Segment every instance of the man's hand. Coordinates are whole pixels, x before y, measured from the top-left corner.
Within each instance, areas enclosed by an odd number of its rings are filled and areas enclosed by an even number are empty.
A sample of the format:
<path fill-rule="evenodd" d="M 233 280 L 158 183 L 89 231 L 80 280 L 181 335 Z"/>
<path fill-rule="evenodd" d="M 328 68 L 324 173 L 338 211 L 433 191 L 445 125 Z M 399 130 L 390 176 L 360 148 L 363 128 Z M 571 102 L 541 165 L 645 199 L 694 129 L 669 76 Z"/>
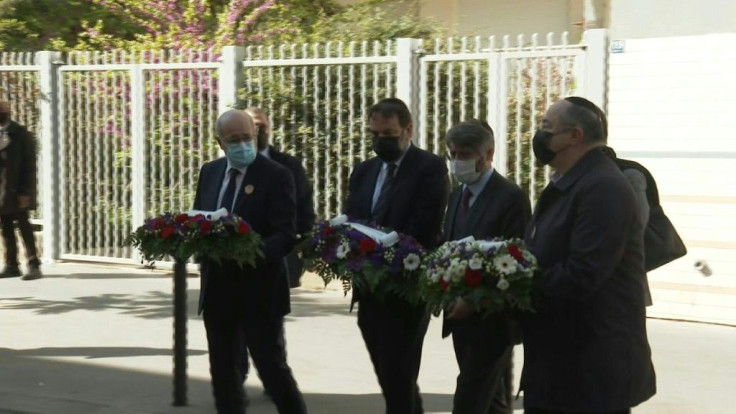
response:
<path fill-rule="evenodd" d="M 21 209 L 26 209 L 30 207 L 30 196 L 19 196 L 18 199 L 18 207 Z"/>
<path fill-rule="evenodd" d="M 475 312 L 475 308 L 468 302 L 461 297 L 459 297 L 449 304 L 446 310 L 446 319 L 453 320 L 457 320 L 466 318 Z"/>

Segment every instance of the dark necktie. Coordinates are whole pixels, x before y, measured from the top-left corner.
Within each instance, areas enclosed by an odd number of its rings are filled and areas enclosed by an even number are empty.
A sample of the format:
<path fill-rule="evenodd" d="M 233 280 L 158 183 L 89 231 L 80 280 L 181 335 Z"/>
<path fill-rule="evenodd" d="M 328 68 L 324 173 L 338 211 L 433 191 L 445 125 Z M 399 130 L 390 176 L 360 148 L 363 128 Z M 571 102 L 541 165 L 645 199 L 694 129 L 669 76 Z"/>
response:
<path fill-rule="evenodd" d="M 229 176 L 230 176 L 228 185 L 222 199 L 220 206 L 225 208 L 232 213 L 233 204 L 235 197 L 237 180 L 237 176 L 241 173 L 237 169 L 231 168 L 228 172 Z"/>
<path fill-rule="evenodd" d="M 388 172 L 384 179 L 381 190 L 372 213 L 372 220 L 380 224 L 388 210 L 389 204 L 389 195 L 394 177 L 394 174 L 396 170 L 396 165 L 392 163 L 388 165 Z"/>
<path fill-rule="evenodd" d="M 470 200 L 473 194 L 469 187 L 467 186 L 466 186 L 462 194 L 461 207 L 461 212 L 464 218 L 467 218 L 469 212 L 470 206 Z"/>

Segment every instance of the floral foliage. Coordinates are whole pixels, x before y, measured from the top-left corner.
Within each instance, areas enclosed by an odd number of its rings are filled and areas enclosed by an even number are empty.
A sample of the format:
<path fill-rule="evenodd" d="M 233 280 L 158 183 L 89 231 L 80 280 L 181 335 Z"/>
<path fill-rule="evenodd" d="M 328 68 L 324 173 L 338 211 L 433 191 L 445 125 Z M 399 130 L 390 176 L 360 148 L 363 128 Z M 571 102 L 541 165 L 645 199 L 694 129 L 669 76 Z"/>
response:
<path fill-rule="evenodd" d="M 194 255 L 205 257 L 219 263 L 224 259 L 236 261 L 241 267 L 245 265 L 254 266 L 257 259 L 263 257 L 260 235 L 253 231 L 248 223 L 236 215 L 226 215 L 214 220 L 208 219 L 203 215 L 190 216 L 185 213 L 165 213 L 161 215 L 146 219 L 145 223 L 128 236 L 125 243 L 138 248 L 146 261 L 150 263 L 170 256 L 177 260 L 186 260 Z"/>
<path fill-rule="evenodd" d="M 395 296 L 414 304 L 420 301 L 417 290 L 417 283 L 421 271 L 420 267 L 421 261 L 426 252 L 422 246 L 412 237 L 400 234 L 398 242 L 387 247 L 346 224 L 331 226 L 328 220 L 316 224 L 314 229 L 301 247 L 308 269 L 318 274 L 326 284 L 333 280 L 342 280 L 345 295 L 351 286 L 371 292 L 380 298 Z"/>
<path fill-rule="evenodd" d="M 461 297 L 468 301 L 480 311 L 487 313 L 508 309 L 515 309 L 532 312 L 531 294 L 537 262 L 535 257 L 530 253 L 519 239 L 510 240 L 480 241 L 453 241 L 445 243 L 426 257 L 422 266 L 424 273 L 419 282 L 419 288 L 423 299 L 427 301 L 432 311 L 436 315 L 456 298 Z"/>

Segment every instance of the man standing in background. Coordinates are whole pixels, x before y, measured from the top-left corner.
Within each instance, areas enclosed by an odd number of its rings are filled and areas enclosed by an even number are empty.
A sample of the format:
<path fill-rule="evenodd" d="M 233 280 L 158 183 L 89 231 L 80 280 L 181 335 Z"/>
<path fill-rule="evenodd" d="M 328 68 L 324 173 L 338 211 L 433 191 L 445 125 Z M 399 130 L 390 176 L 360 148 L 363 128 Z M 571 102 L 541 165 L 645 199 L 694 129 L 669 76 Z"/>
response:
<path fill-rule="evenodd" d="M 297 240 L 312 229 L 316 218 L 313 204 L 312 189 L 307 178 L 305 169 L 297 158 L 276 149 L 270 142 L 272 134 L 272 124 L 269 116 L 261 109 L 257 107 L 251 107 L 244 109 L 252 118 L 258 131 L 257 136 L 257 146 L 260 154 L 284 166 L 292 173 L 296 188 L 297 214 Z M 289 285 L 292 289 L 301 285 L 300 279 L 303 273 L 303 261 L 294 248 L 286 258 Z"/>
<path fill-rule="evenodd" d="M 2 234 L 5 245 L 5 253 L 6 267 L 0 274 L 0 278 L 17 277 L 22 275 L 18 260 L 18 251 L 15 233 L 15 223 L 17 222 L 26 251 L 28 266 L 27 273 L 21 278 L 25 280 L 32 280 L 41 278 L 40 261 L 37 256 L 35 241 L 32 227 L 29 221 L 29 212 L 37 207 L 36 196 L 36 183 L 37 179 L 36 162 L 36 142 L 32 134 L 23 126 L 11 120 L 11 108 L 9 102 L 0 101 L 0 223 L 2 227 Z"/>

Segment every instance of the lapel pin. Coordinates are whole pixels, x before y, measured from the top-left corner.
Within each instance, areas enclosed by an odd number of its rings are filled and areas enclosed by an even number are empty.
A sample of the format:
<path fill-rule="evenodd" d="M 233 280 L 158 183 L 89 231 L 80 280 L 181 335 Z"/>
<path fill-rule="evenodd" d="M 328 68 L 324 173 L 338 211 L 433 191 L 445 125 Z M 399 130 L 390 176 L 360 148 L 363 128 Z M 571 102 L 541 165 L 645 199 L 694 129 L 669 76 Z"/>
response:
<path fill-rule="evenodd" d="M 245 186 L 244 191 L 245 194 L 248 195 L 252 194 L 254 190 L 254 186 L 250 184 L 249 184 Z"/>

